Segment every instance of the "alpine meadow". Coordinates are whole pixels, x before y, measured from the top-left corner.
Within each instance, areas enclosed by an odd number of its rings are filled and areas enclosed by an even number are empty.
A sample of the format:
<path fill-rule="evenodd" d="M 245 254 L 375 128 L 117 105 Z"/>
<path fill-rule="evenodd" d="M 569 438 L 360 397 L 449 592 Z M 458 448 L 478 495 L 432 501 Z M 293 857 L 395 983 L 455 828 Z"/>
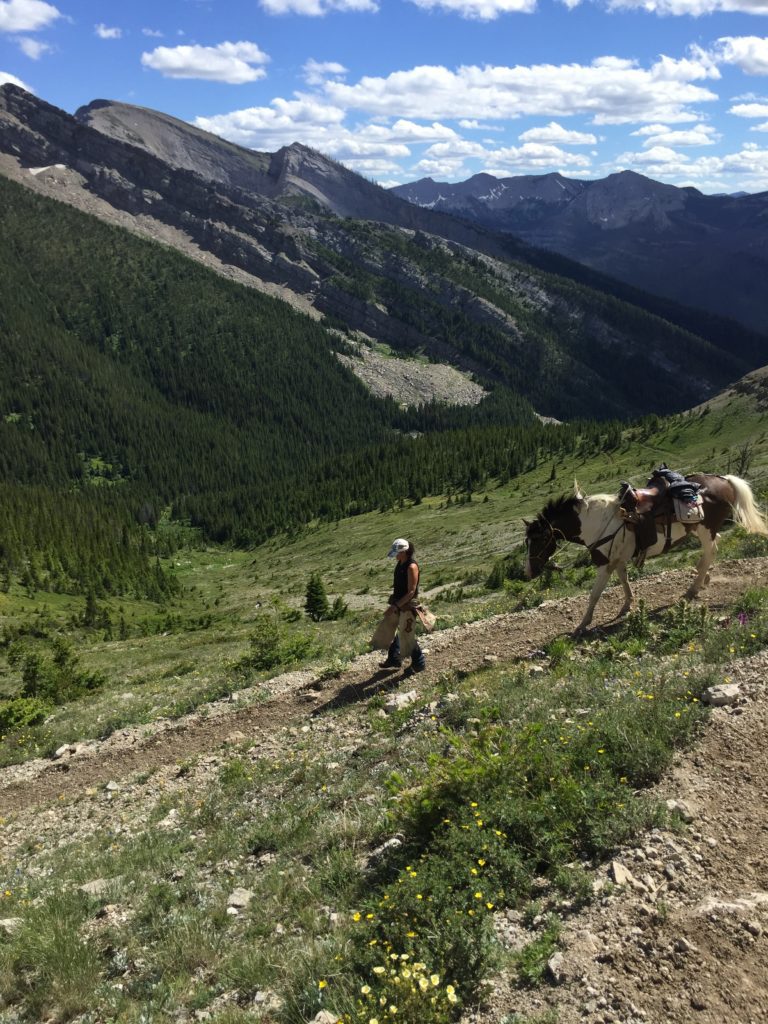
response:
<path fill-rule="evenodd" d="M 732 35 L 756 5 L 693 4 L 722 35 L 681 44 L 691 7 L 582 4 L 296 2 L 271 0 L 254 5 L 138 4 L 113 25 L 89 4 L 0 3 L 0 234 L 0 1024 L 755 1024 L 768 1018 L 768 825 L 765 802 L 768 653 L 768 162 L 750 135 L 737 153 L 720 99 L 756 133 L 768 108 L 741 80 L 765 73 L 765 39 Z M 636 28 L 637 56 L 618 56 L 620 26 L 653 24 L 686 56 L 658 56 L 656 37 Z M 519 39 L 493 28 L 526 22 Z M 673 148 L 711 146 L 703 158 Z"/>

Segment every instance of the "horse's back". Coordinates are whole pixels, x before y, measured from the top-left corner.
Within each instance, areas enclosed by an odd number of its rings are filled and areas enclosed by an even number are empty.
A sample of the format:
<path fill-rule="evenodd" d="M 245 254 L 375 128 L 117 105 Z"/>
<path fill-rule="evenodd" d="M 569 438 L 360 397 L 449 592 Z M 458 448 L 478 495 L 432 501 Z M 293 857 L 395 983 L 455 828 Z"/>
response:
<path fill-rule="evenodd" d="M 699 484 L 704 502 L 724 503 L 730 506 L 734 504 L 736 497 L 735 491 L 729 480 L 724 476 L 713 474 L 694 473 L 686 475 L 685 479 L 693 483 Z"/>

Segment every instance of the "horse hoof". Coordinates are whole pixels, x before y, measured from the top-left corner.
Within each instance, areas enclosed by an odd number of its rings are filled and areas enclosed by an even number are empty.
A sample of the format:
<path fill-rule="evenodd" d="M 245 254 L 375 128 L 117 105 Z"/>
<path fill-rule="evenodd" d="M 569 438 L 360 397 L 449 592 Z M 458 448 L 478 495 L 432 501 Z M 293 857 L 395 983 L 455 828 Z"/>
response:
<path fill-rule="evenodd" d="M 692 601 L 698 599 L 698 590 L 693 589 L 687 590 L 683 596 L 684 600 Z"/>
<path fill-rule="evenodd" d="M 629 604 L 622 606 L 618 613 L 618 618 L 624 617 L 632 611 L 632 604 Z"/>

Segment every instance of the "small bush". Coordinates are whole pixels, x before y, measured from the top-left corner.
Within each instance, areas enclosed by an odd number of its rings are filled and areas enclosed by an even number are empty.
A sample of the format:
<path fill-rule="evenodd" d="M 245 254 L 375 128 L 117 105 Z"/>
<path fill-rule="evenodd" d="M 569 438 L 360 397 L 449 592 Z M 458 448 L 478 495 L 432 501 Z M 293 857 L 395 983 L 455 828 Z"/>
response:
<path fill-rule="evenodd" d="M 251 669 L 259 671 L 267 671 L 311 657 L 319 652 L 319 647 L 312 635 L 290 628 L 275 615 L 268 612 L 262 612 L 257 615 L 249 641 L 249 652 L 235 665 L 235 670 L 240 672 Z"/>
<path fill-rule="evenodd" d="M 19 697 L 11 700 L 0 701 L 0 734 L 4 735 L 22 728 L 42 723 L 52 710 L 52 704 L 34 697 Z"/>
<path fill-rule="evenodd" d="M 107 679 L 101 674 L 88 672 L 80 668 L 78 660 L 69 641 L 59 635 L 53 639 L 50 658 L 40 647 L 30 648 L 23 643 L 12 645 L 7 659 L 12 666 L 20 668 L 22 679 L 21 697 L 36 698 L 45 703 L 59 705 L 78 698 L 103 686 Z"/>
<path fill-rule="evenodd" d="M 546 929 L 535 939 L 524 947 L 515 957 L 518 976 L 521 984 L 525 986 L 536 986 L 543 980 L 547 967 L 548 962 L 556 950 L 560 933 L 560 925 L 558 919 L 553 917 L 548 921 Z"/>

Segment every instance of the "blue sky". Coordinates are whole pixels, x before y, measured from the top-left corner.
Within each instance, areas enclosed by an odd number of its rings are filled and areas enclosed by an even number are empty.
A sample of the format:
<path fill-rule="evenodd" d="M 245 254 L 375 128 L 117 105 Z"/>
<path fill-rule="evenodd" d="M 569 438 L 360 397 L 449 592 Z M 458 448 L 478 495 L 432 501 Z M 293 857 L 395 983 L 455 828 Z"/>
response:
<path fill-rule="evenodd" d="M 249 147 L 271 151 L 296 140 L 311 145 L 387 186 L 427 176 L 455 182 L 481 170 L 502 176 L 557 171 L 571 177 L 594 178 L 627 168 L 679 185 L 691 184 L 705 191 L 768 190 L 768 0 L 161 0 L 134 0 L 130 5 L 88 0 L 0 0 L 0 81 L 15 81 L 70 112 L 95 98 L 110 98 L 161 110 Z"/>

